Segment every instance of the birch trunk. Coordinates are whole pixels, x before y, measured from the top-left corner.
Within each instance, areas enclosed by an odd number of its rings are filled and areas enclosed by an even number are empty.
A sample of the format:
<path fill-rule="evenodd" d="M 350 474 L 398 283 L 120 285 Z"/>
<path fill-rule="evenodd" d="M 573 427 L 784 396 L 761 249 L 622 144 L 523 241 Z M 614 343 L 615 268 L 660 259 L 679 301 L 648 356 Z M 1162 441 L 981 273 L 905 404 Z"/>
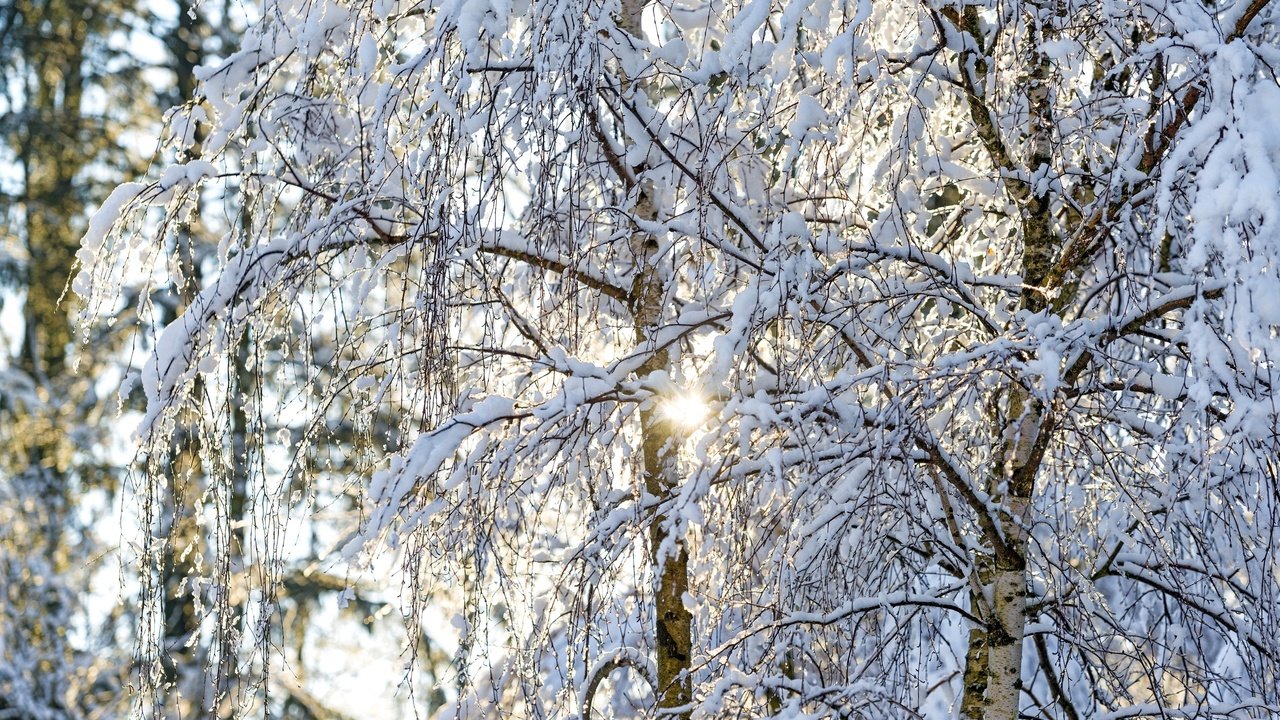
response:
<path fill-rule="evenodd" d="M 1054 427 L 1048 412 L 1023 384 L 1013 381 L 1006 390 L 1000 430 L 1002 468 L 990 474 L 988 492 L 999 511 L 1000 536 L 985 532 L 983 540 L 991 552 L 976 559 L 977 577 L 971 605 L 982 622 L 970 631 L 970 646 L 966 654 L 961 715 L 968 720 L 1017 720 L 1020 701 L 1022 656 L 1027 610 L 1028 533 L 1037 471 Z M 943 11 L 948 20 L 974 40 L 972 47 L 958 53 L 963 86 L 978 135 L 1002 181 L 1006 193 L 1019 207 L 1023 247 L 1021 260 L 1023 283 L 1019 307 L 1034 313 L 1055 311 L 1059 287 L 1051 272 L 1061 246 L 1048 190 L 1025 179 L 1051 170 L 1053 122 L 1050 85 L 1052 66 L 1038 46 L 1053 33 L 1040 7 L 1033 3 L 1024 19 L 1030 50 L 1025 57 L 1028 128 L 1020 165 L 997 124 L 986 99 L 987 75 L 994 61 L 975 6 Z"/>
<path fill-rule="evenodd" d="M 657 673 L 656 704 L 660 714 L 685 720 L 691 717 L 692 685 L 689 671 L 692 654 L 692 616 L 683 602 L 688 590 L 688 552 L 682 538 L 670 532 L 667 514 L 656 510 L 648 523 L 649 555 L 655 578 L 655 661 Z M 658 242 L 651 234 L 637 227 L 630 240 L 637 266 L 630 294 L 636 341 L 642 347 L 653 340 L 662 319 L 665 285 L 657 258 Z M 680 482 L 675 437 L 670 422 L 663 418 L 655 402 L 651 402 L 640 410 L 643 456 L 643 481 L 646 494 L 654 501 L 660 503 L 674 494 Z M 658 215 L 656 201 L 642 177 L 645 168 L 643 164 L 631 170 L 640 181 L 633 216 L 639 222 L 654 222 Z M 623 0 L 618 19 L 620 28 L 635 37 L 642 38 L 642 15 L 648 0 Z M 671 374 L 673 358 L 667 349 L 658 349 L 638 371 L 641 378 L 656 372 Z"/>
<path fill-rule="evenodd" d="M 657 677 L 656 700 L 659 709 L 687 708 L 693 700 L 689 672 L 692 653 L 692 617 L 683 600 L 688 588 L 688 553 L 681 537 L 671 535 L 666 514 L 656 510 L 648 523 L 649 554 L 655 577 L 655 646 Z M 650 403 L 640 411 L 643 453 L 643 479 L 646 494 L 657 503 L 673 496 L 679 484 L 676 442 L 670 421 L 663 418 L 656 403 Z M 632 307 L 637 343 L 641 345 L 651 341 L 661 319 L 664 288 L 656 258 L 657 242 L 649 233 L 638 231 L 631 237 L 637 260 L 637 270 L 632 289 Z M 670 373 L 672 360 L 669 351 L 662 349 L 655 351 L 639 372 L 642 377 L 660 371 Z M 656 208 L 648 192 L 643 190 L 634 210 L 639 219 L 649 221 L 656 219 Z M 688 709 L 672 713 L 677 718 L 690 718 Z"/>

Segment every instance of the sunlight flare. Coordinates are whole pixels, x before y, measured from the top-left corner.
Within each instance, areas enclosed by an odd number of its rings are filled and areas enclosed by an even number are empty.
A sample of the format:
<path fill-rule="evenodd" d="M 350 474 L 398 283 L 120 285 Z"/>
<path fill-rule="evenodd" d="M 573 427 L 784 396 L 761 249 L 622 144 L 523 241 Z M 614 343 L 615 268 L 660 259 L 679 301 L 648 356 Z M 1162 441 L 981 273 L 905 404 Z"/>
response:
<path fill-rule="evenodd" d="M 693 430 L 699 427 L 706 419 L 709 414 L 710 410 L 704 398 L 694 391 L 683 391 L 662 401 L 661 408 L 661 415 L 673 424 L 687 430 Z"/>

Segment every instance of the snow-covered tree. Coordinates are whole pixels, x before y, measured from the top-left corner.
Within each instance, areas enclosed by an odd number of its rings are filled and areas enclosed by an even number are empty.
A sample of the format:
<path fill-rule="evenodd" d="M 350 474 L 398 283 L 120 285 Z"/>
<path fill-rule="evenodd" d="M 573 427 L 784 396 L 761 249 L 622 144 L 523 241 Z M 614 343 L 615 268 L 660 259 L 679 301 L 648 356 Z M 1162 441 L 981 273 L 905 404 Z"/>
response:
<path fill-rule="evenodd" d="M 1267 1 L 838 3 L 831 0 L 474 2 L 268 0 L 236 53 L 201 71 L 200 98 L 174 126 L 208 126 L 199 157 L 117 190 L 92 223 L 80 253 L 87 324 L 128 284 L 193 273 L 167 236 L 220 196 L 227 230 L 202 290 L 155 339 L 138 377 L 148 402 L 140 437 L 157 485 L 178 419 L 195 408 L 207 430 L 201 451 L 225 465 L 251 464 L 257 517 L 244 562 L 268 568 L 282 559 L 275 519 L 326 503 L 307 488 L 322 465 L 346 474 L 365 511 L 360 526 L 337 546 L 356 565 L 388 546 L 402 550 L 410 624 L 424 622 L 433 596 L 458 605 L 453 711 L 462 716 L 624 716 L 663 709 L 677 717 L 1264 717 L 1280 712 L 1277 517 L 1280 206 L 1276 9 Z M 264 627 L 272 617 L 270 582 L 257 598 Z"/>

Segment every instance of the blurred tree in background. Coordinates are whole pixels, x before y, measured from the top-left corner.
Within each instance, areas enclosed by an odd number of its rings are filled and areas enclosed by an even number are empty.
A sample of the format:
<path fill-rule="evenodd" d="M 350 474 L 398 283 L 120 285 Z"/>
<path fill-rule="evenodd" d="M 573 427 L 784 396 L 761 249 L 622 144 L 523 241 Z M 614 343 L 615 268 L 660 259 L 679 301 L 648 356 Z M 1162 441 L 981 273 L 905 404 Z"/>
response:
<path fill-rule="evenodd" d="M 0 374 L 0 718 L 122 717 L 132 710 L 170 716 L 226 716 L 265 691 L 266 672 L 241 666 L 249 576 L 280 571 L 249 567 L 241 552 L 247 525 L 245 414 L 240 412 L 231 430 L 237 449 L 222 464 L 202 458 L 196 410 L 176 426 L 168 453 L 149 460 L 163 465 L 172 481 L 152 497 L 131 492 L 129 439 L 120 434 L 136 397 L 116 394 L 132 353 L 145 350 L 148 334 L 183 311 L 202 281 L 201 268 L 227 228 L 194 221 L 181 223 L 171 237 L 188 270 L 165 287 L 126 296 L 108 313 L 113 319 L 79 342 L 71 330 L 77 298 L 66 290 L 90 211 L 123 179 L 143 174 L 151 163 L 198 158 L 202 125 L 197 121 L 196 68 L 236 42 L 237 11 L 233 3 L 136 3 L 131 0 L 16 0 L 0 4 L 0 269 L 6 314 L 0 328 L 6 351 Z M 291 642 L 297 649 L 278 681 L 272 707 L 290 717 L 340 717 L 307 687 L 303 649 L 314 610 L 347 585 L 312 566 L 315 552 L 301 552 L 296 566 L 274 578 L 272 592 L 284 608 L 270 641 Z M 212 529 L 198 508 L 215 499 L 226 499 L 226 513 Z M 357 627 L 382 603 L 356 602 L 350 618 Z M 130 533 L 164 539 L 138 558 Z M 156 597 L 154 616 L 138 600 Z M 143 696 L 126 692 L 128 686 L 149 688 Z M 206 669 L 222 680 L 206 684 Z M 161 133 L 173 141 L 157 147 Z"/>
<path fill-rule="evenodd" d="M 137 59 L 124 50 L 140 19 L 132 0 L 16 0 L 0 10 L 0 140 L 3 144 L 0 210 L 9 229 L 2 241 L 6 301 L 20 307 L 20 323 L 9 318 L 3 330 L 10 355 L 0 388 L 0 435 L 4 443 L 0 480 L 0 581 L 5 589 L 0 615 L 0 710 L 19 718 L 70 717 L 109 705 L 120 690 L 120 656 L 110 635 L 85 625 L 84 609 L 99 549 L 93 538 L 92 520 L 83 510 L 103 510 L 120 474 L 101 451 L 105 437 L 104 406 L 95 389 L 106 356 L 74 346 L 69 318 L 75 306 L 64 294 L 88 211 L 121 176 L 142 169 L 127 142 L 128 132 L 153 115 Z"/>

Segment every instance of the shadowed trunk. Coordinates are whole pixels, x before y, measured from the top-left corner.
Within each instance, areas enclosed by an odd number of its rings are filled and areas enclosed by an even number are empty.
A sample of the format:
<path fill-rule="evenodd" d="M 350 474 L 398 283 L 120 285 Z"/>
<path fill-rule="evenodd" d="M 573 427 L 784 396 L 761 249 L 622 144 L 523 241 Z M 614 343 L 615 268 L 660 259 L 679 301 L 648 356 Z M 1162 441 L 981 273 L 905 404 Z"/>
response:
<path fill-rule="evenodd" d="M 693 701 L 689 673 L 692 650 L 692 615 L 683 603 L 688 587 L 688 553 L 681 537 L 671 535 L 666 513 L 655 510 L 648 527 L 650 560 L 656 577 L 655 597 L 657 690 L 657 707 L 664 709 L 686 707 Z M 640 410 L 643 451 L 643 478 L 646 493 L 653 502 L 661 503 L 673 496 L 679 486 L 677 444 L 670 421 L 664 418 L 656 402 L 651 402 Z M 637 341 L 641 345 L 653 339 L 653 331 L 661 322 L 665 284 L 656 260 L 657 242 L 649 233 L 638 231 L 632 235 L 633 250 L 637 259 L 636 277 L 631 290 L 633 315 Z M 641 377 L 657 372 L 670 373 L 672 357 L 667 349 L 655 351 L 639 372 Z M 634 211 L 639 220 L 651 222 L 656 218 L 656 207 L 647 190 L 642 190 Z M 691 713 L 687 710 L 674 716 L 687 719 Z"/>
<path fill-rule="evenodd" d="M 691 717 L 692 687 L 690 672 L 692 653 L 692 615 L 683 602 L 688 590 L 688 551 L 681 536 L 671 534 L 667 514 L 656 510 L 648 522 L 649 555 L 655 578 L 655 661 L 657 673 L 656 703 L 660 711 L 684 708 L 668 715 L 683 720 Z M 666 282 L 657 258 L 658 241 L 649 233 L 637 228 L 630 238 L 636 264 L 630 299 L 637 344 L 641 346 L 654 339 L 654 332 L 661 324 Z M 640 410 L 643 453 L 643 478 L 645 491 L 652 502 L 663 503 L 677 492 L 680 482 L 678 464 L 677 439 L 656 402 L 652 401 Z M 620 28 L 637 38 L 643 38 L 641 19 L 647 0 L 624 0 L 618 20 Z M 635 189 L 639 194 L 632 212 L 637 221 L 651 223 L 658 219 L 657 205 L 650 189 L 643 182 Z M 638 373 L 641 378 L 660 371 L 671 376 L 673 358 L 667 349 L 655 351 Z M 634 176 L 640 177 L 645 169 L 643 164 L 632 169 Z"/>

